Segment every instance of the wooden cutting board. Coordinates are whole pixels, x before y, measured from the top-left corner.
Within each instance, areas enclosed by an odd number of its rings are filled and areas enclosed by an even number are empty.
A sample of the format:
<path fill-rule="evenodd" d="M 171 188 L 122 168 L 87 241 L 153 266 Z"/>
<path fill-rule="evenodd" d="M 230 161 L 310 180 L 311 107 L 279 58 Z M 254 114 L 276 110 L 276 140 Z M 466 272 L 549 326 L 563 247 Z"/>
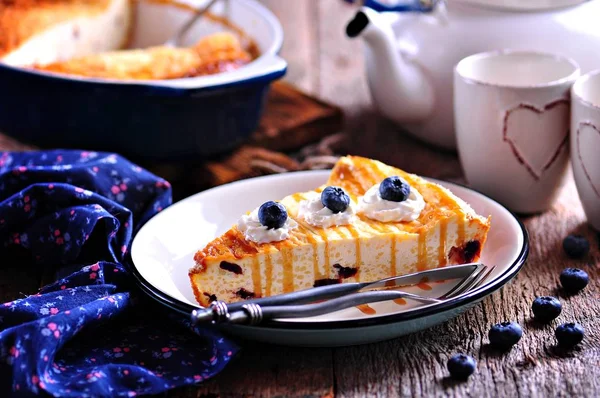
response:
<path fill-rule="evenodd" d="M 177 200 L 204 189 L 252 176 L 285 171 L 329 167 L 335 160 L 334 151 L 342 144 L 344 136 L 339 133 L 343 125 L 343 115 L 339 108 L 321 101 L 299 90 L 287 83 L 280 81 L 272 85 L 260 124 L 249 141 L 230 153 L 214 158 L 207 162 L 183 163 L 174 162 L 145 164 L 140 161 L 139 165 L 170 181 L 174 190 L 173 197 Z M 36 149 L 35 147 L 21 143 L 5 135 L 0 134 L 0 150 L 20 151 Z"/>

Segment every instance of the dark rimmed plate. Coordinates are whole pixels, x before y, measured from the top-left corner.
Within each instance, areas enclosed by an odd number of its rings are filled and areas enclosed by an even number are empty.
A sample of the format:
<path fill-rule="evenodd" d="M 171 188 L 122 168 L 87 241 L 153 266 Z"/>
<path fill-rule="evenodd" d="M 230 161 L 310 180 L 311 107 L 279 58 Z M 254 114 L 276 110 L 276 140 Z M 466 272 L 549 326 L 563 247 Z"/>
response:
<path fill-rule="evenodd" d="M 427 328 L 455 317 L 504 285 L 518 273 L 528 254 L 528 237 L 526 229 L 516 216 L 499 203 L 466 187 L 442 181 L 432 180 L 448 189 L 471 205 L 477 213 L 492 217 L 492 223 L 481 261 L 497 267 L 483 286 L 441 304 L 424 305 L 410 302 L 402 305 L 391 302 L 372 304 L 375 314 L 366 314 L 355 307 L 318 317 L 278 320 L 257 327 L 237 326 L 224 327 L 224 331 L 249 339 L 278 344 L 308 346 L 338 346 L 360 344 L 389 339 Z M 186 316 L 197 307 L 188 278 L 188 270 L 193 264 L 193 253 L 235 224 L 240 215 L 268 200 L 281 198 L 292 193 L 311 190 L 325 182 L 330 171 L 308 171 L 253 178 L 225 185 L 196 194 L 171 206 L 147 222 L 138 233 L 133 241 L 131 255 L 135 275 L 142 289 L 159 302 Z M 419 294 L 434 297 L 450 289 L 457 281 L 447 281 L 442 283 L 430 283 L 426 290 L 416 287 L 410 288 Z"/>

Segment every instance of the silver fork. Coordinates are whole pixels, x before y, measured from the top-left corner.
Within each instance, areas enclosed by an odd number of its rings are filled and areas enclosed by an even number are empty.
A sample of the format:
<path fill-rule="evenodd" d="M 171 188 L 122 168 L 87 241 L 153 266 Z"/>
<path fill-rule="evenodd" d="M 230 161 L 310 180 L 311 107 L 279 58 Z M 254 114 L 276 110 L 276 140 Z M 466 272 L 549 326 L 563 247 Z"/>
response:
<path fill-rule="evenodd" d="M 227 323 L 256 325 L 265 320 L 287 318 L 300 318 L 320 315 L 359 305 L 392 300 L 401 298 L 414 300 L 428 304 L 440 303 L 460 295 L 479 286 L 491 273 L 495 267 L 479 263 L 469 264 L 439 268 L 407 275 L 389 278 L 370 283 L 347 283 L 336 285 L 313 288 L 291 293 L 270 297 L 229 304 L 219 301 L 215 301 L 207 308 L 192 311 L 191 320 L 193 324 L 202 323 Z M 449 291 L 437 298 L 426 297 L 399 290 L 371 290 L 377 289 L 404 286 L 417 283 L 425 278 L 429 281 L 434 281 L 446 279 L 455 279 L 462 276 L 461 281 Z M 330 299 L 316 304 L 314 301 Z"/>

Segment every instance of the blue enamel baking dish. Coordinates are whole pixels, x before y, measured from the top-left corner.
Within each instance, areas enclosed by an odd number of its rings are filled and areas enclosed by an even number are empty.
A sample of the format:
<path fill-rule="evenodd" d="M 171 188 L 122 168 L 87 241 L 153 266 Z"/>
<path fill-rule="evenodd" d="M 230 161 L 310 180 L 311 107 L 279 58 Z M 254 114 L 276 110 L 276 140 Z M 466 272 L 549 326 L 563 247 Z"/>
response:
<path fill-rule="evenodd" d="M 35 71 L 0 63 L 0 131 L 21 141 L 42 147 L 74 148 L 117 152 L 134 158 L 161 159 L 201 158 L 229 151 L 244 141 L 257 128 L 270 83 L 285 75 L 287 63 L 277 55 L 283 40 L 282 28 L 275 16 L 266 8 L 254 0 L 237 0 L 229 2 L 227 8 L 219 1 L 211 10 L 215 15 L 226 15 L 228 20 L 252 38 L 261 54 L 254 61 L 236 70 L 213 75 L 182 79 L 127 82 L 115 80 L 84 78 Z M 164 43 L 190 16 L 190 11 L 180 7 L 156 3 L 138 2 L 131 47 L 144 47 Z M 202 18 L 190 31 L 182 44 L 190 45 L 207 33 L 223 30 L 223 26 L 211 19 Z"/>

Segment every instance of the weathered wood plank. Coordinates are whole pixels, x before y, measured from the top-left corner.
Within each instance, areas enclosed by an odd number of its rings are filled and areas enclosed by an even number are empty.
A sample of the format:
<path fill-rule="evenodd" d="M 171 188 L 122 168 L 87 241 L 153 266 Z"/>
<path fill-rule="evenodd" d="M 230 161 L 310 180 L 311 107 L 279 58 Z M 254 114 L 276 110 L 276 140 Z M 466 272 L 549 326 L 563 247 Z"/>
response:
<path fill-rule="evenodd" d="M 217 396 L 221 398 L 233 397 L 329 397 L 333 395 L 332 353 L 331 349 L 308 349 L 285 347 L 279 347 L 247 342 L 242 345 L 242 351 L 239 357 L 221 374 L 214 379 L 197 388 L 190 388 L 174 391 L 170 395 L 180 397 Z"/>

